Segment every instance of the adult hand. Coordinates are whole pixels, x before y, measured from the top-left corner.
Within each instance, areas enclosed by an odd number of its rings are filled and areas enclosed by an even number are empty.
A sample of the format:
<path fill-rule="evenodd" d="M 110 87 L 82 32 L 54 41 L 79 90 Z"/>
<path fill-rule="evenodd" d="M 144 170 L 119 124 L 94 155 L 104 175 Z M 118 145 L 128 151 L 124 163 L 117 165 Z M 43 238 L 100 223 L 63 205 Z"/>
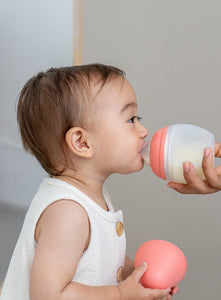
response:
<path fill-rule="evenodd" d="M 188 184 L 182 184 L 171 182 L 170 181 L 167 185 L 178 192 L 184 194 L 207 194 L 214 193 L 221 190 L 221 165 L 215 168 L 213 166 L 213 153 L 211 148 L 205 148 L 204 152 L 202 164 L 202 168 L 206 179 L 203 180 L 196 174 L 196 170 L 191 162 L 184 162 L 183 165 L 184 173 L 184 177 L 187 183 Z M 215 157 L 221 158 L 221 143 L 215 143 Z"/>

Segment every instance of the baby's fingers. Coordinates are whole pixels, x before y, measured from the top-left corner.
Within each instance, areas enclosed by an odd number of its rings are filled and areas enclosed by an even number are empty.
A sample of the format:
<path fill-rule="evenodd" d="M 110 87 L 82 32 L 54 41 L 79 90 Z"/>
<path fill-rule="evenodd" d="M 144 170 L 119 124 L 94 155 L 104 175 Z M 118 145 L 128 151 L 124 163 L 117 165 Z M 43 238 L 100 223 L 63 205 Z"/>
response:
<path fill-rule="evenodd" d="M 171 288 L 163 289 L 156 289 L 142 288 L 142 290 L 144 293 L 144 294 L 146 293 L 147 298 L 148 296 L 148 300 L 151 294 L 151 300 L 157 299 L 159 299 L 158 300 L 162 298 L 163 300 L 165 297 L 165 300 L 170 293 L 171 292 Z M 135 269 L 131 275 L 135 280 L 137 282 L 139 282 L 141 278 L 147 269 L 148 266 L 147 266 L 146 262 L 143 262 L 142 264 Z"/>
<path fill-rule="evenodd" d="M 176 286 L 172 288 L 171 293 L 172 295 L 176 295 L 179 291 L 179 286 Z"/>
<path fill-rule="evenodd" d="M 149 290 L 151 289 L 146 289 L 147 295 L 147 296 L 151 294 L 151 298 L 152 300 L 156 299 L 160 300 L 158 299 L 167 299 L 167 298 L 169 295 L 171 291 L 171 288 L 166 288 L 168 289 L 155 289 Z"/>
<path fill-rule="evenodd" d="M 131 277 L 133 277 L 137 283 L 138 283 L 143 275 L 147 269 L 147 264 L 148 263 L 144 262 L 136 268 L 131 275 Z"/>

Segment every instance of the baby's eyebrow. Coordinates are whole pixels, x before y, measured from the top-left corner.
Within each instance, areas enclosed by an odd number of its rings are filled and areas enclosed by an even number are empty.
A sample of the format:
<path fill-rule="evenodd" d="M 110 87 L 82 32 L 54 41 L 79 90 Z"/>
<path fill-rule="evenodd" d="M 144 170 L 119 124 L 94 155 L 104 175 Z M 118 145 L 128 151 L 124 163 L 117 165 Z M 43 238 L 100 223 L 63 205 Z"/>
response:
<path fill-rule="evenodd" d="M 120 112 L 121 113 L 125 112 L 126 110 L 132 107 L 132 108 L 136 108 L 137 106 L 138 105 L 134 102 L 129 102 L 131 103 L 128 103 L 124 106 L 122 108 Z"/>

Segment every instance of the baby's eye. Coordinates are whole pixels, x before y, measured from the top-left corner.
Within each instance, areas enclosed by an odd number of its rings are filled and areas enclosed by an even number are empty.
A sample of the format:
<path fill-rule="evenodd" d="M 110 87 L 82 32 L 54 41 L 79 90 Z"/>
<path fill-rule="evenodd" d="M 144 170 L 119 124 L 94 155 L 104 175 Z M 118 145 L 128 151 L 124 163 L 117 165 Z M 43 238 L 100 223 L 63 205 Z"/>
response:
<path fill-rule="evenodd" d="M 138 116 L 134 116 L 127 121 L 130 123 L 136 123 L 138 121 L 139 122 L 142 118 Z"/>

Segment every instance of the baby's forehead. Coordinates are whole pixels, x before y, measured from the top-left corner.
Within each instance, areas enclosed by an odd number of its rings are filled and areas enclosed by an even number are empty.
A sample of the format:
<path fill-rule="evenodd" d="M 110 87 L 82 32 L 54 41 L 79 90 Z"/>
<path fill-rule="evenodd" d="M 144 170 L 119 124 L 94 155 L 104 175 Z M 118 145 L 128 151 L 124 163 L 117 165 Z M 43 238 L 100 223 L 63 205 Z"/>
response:
<path fill-rule="evenodd" d="M 106 78 L 99 76 L 92 77 L 90 80 L 90 85 L 93 90 L 98 92 L 104 89 L 117 89 L 117 87 L 122 87 L 127 79 L 124 78 L 124 77 L 117 75 L 113 75 Z"/>
<path fill-rule="evenodd" d="M 108 78 L 105 80 L 100 79 L 102 78 L 93 78 L 90 83 L 90 92 L 93 100 L 96 101 L 97 97 L 98 98 L 104 99 L 111 94 L 117 95 L 118 94 L 121 92 L 125 83 L 126 79 L 120 76 L 114 76 L 116 77 Z"/>
<path fill-rule="evenodd" d="M 120 77 L 119 79 L 110 81 L 105 83 L 103 87 L 99 89 L 94 102 L 95 106 L 95 109 L 103 109 L 105 105 L 105 107 L 110 110 L 117 106 L 118 111 L 125 111 L 124 107 L 132 108 L 132 104 L 133 104 L 133 108 L 137 109 L 137 102 L 135 93 L 132 86 L 131 85 L 127 80 L 123 78 L 123 81 Z M 129 106 L 127 105 L 130 104 Z"/>

